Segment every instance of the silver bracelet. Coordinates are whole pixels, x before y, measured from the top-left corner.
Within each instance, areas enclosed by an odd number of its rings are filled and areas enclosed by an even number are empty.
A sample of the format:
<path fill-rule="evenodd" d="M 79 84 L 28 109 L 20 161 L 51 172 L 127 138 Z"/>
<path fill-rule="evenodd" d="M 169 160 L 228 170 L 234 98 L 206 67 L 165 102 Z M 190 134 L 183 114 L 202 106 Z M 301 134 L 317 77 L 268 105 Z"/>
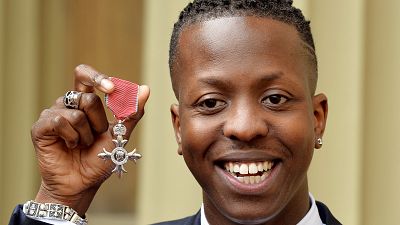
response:
<path fill-rule="evenodd" d="M 88 225 L 88 220 L 80 217 L 76 211 L 68 206 L 60 204 L 54 203 L 39 203 L 31 200 L 26 202 L 23 207 L 23 212 L 29 217 L 34 218 L 38 218 L 54 220 L 60 220 L 69 221 L 75 224 L 80 225 Z"/>

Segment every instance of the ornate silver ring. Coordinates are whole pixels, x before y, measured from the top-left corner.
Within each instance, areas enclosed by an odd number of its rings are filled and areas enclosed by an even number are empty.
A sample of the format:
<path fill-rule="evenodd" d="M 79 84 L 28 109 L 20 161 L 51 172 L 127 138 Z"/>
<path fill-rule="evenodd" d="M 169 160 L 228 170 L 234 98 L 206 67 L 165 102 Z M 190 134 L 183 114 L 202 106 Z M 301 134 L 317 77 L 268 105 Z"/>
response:
<path fill-rule="evenodd" d="M 73 109 L 77 109 L 79 108 L 79 104 L 82 93 L 83 92 L 73 91 L 68 91 L 65 95 L 63 99 L 63 102 L 66 108 Z"/>

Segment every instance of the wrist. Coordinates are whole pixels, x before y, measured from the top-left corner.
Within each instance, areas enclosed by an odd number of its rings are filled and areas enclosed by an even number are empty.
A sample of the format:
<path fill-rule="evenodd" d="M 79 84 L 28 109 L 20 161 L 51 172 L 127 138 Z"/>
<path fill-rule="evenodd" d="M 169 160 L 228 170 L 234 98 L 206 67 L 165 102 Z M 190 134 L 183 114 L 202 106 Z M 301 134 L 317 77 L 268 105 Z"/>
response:
<path fill-rule="evenodd" d="M 39 203 L 55 203 L 64 205 L 68 206 L 73 209 L 77 212 L 79 216 L 84 217 L 84 216 L 88 209 L 99 187 L 93 187 L 78 194 L 74 195 L 66 195 L 56 194 L 52 192 L 42 183 L 36 196 L 35 201 Z"/>

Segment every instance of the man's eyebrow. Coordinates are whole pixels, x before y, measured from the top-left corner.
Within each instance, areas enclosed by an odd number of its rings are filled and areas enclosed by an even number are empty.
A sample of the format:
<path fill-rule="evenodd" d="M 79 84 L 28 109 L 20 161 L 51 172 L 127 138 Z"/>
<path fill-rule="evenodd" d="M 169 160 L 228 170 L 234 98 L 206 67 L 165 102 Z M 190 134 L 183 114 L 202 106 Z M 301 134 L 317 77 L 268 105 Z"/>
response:
<path fill-rule="evenodd" d="M 224 88 L 228 89 L 228 88 L 232 87 L 234 81 L 230 80 L 220 79 L 219 80 L 217 75 L 213 77 L 202 78 L 198 81 L 200 81 L 200 85 L 211 86 L 217 87 L 220 88 Z M 258 79 L 256 84 L 254 85 L 260 84 L 265 85 L 263 84 L 269 83 L 282 77 L 283 73 L 279 71 L 280 72 L 263 73 L 265 74 L 260 75 L 260 79 Z"/>
<path fill-rule="evenodd" d="M 231 86 L 232 82 L 228 80 L 218 79 L 218 76 L 214 77 L 201 78 L 200 80 L 199 80 L 201 84 L 204 84 L 206 86 L 213 86 L 220 87 Z"/>
<path fill-rule="evenodd" d="M 257 82 L 262 84 L 269 83 L 282 77 L 283 76 L 283 72 L 277 71 L 279 72 L 274 72 L 262 75 L 262 78 Z"/>

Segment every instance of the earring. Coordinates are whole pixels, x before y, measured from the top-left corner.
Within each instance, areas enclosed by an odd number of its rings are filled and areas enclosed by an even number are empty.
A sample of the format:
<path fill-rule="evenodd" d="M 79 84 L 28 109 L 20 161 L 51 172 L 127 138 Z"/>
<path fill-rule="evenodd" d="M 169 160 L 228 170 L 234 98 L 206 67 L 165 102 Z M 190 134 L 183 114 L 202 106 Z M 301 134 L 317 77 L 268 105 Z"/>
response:
<path fill-rule="evenodd" d="M 317 138 L 316 143 L 321 146 L 323 145 L 323 143 L 322 138 Z"/>

